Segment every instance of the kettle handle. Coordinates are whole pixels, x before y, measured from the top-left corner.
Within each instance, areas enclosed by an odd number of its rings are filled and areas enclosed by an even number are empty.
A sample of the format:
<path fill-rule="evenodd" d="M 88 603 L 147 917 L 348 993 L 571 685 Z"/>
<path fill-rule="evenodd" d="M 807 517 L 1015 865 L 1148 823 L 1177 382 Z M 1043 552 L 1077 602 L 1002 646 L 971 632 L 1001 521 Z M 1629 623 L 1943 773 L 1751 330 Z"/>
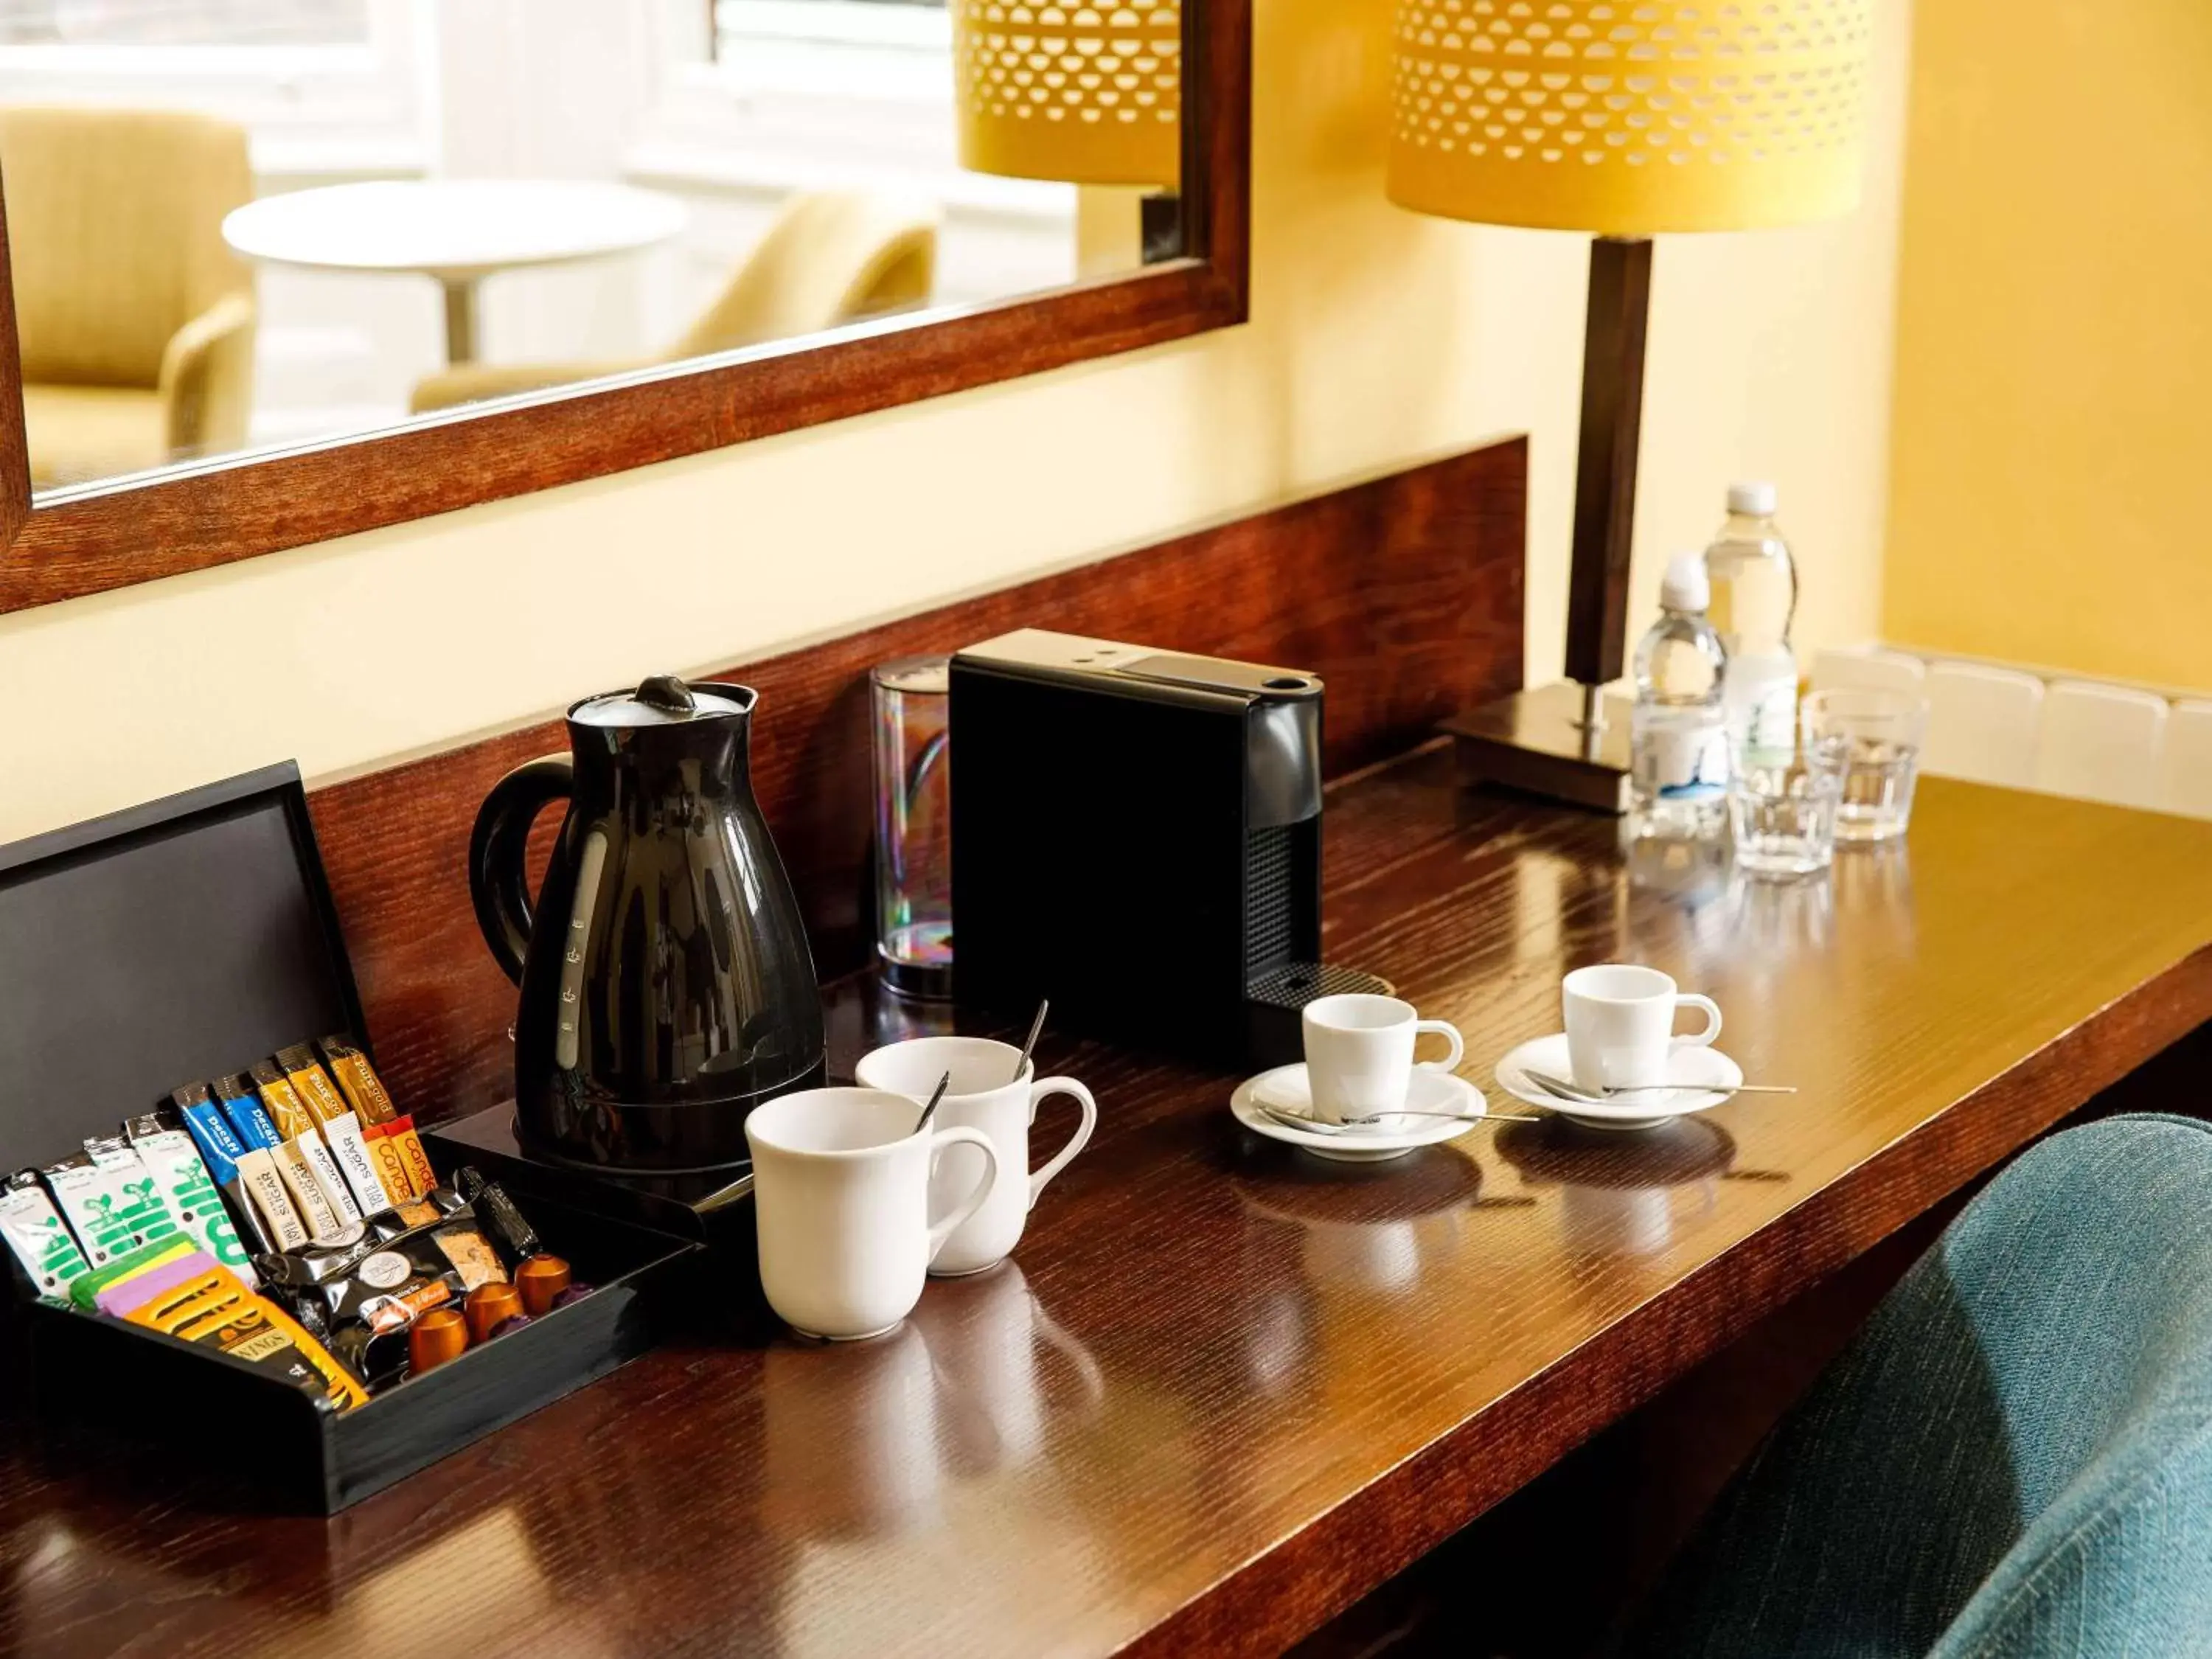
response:
<path fill-rule="evenodd" d="M 573 767 L 569 758 L 555 755 L 530 762 L 508 773 L 492 789 L 479 809 L 469 848 L 469 877 L 477 921 L 492 954 L 510 978 L 520 983 L 532 923 L 526 869 L 529 834 L 539 813 L 553 801 L 573 795 Z"/>

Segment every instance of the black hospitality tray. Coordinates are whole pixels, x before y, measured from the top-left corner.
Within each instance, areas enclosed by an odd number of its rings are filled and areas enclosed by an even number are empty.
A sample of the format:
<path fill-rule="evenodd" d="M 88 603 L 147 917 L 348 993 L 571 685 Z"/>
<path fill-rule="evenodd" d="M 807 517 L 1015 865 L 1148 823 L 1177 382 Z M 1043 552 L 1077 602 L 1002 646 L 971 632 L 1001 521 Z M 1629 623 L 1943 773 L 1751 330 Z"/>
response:
<path fill-rule="evenodd" d="M 334 1514 L 611 1371 L 653 1346 L 665 1312 L 657 1303 L 669 1268 L 700 1247 L 641 1228 L 533 1200 L 526 1212 L 548 1249 L 565 1258 L 592 1292 L 343 1413 L 330 1411 L 306 1390 L 246 1363 L 143 1328 L 44 1302 L 31 1304 L 27 1336 L 40 1410 L 161 1449 L 168 1470 L 187 1474 L 215 1459 L 246 1488 L 285 1510 Z"/>
<path fill-rule="evenodd" d="M 370 1048 L 355 983 L 297 770 L 289 763 L 0 848 L 0 1173 L 51 1162 L 165 1101 L 173 1088 L 240 1069 L 288 1044 L 342 1033 Z M 254 1367 L 135 1325 L 33 1300 L 12 1255 L 0 1249 L 22 1295 L 8 1333 L 29 1361 L 19 1390 L 57 1417 L 174 1448 L 163 1463 L 186 1478 L 216 1457 L 252 1491 L 292 1508 L 333 1513 L 611 1370 L 653 1344 L 671 1276 L 696 1243 L 538 1192 L 518 1200 L 544 1243 L 595 1292 L 339 1415 Z M 466 1158 L 435 1160 L 446 1175 Z"/>

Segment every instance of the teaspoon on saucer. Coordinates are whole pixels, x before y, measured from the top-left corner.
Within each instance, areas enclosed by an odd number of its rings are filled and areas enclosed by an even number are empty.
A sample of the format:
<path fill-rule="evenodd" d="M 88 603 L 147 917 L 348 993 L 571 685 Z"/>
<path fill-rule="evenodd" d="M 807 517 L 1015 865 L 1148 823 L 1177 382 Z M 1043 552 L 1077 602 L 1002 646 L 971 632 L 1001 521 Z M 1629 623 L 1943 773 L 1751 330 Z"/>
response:
<path fill-rule="evenodd" d="M 1431 1112 L 1408 1109 L 1366 1118 L 1330 1121 L 1278 1106 L 1263 1099 L 1257 1102 L 1261 1110 L 1274 1120 L 1301 1129 L 1332 1135 L 1370 1129 L 1384 1120 L 1407 1117 L 1466 1122 L 1471 1126 L 1488 1121 L 1537 1122 L 1544 1121 L 1537 1116 L 1489 1112 L 1476 1114 Z"/>
<path fill-rule="evenodd" d="M 1722 1093 L 1795 1094 L 1800 1091 L 1794 1085 L 1769 1085 L 1738 1084 L 1732 1088 L 1705 1084 L 1670 1084 L 1652 1085 L 1586 1087 L 1545 1073 L 1522 1067 L 1520 1075 L 1542 1091 L 1567 1101 L 1594 1104 L 1611 1103 L 1623 1097 L 1684 1090 Z"/>

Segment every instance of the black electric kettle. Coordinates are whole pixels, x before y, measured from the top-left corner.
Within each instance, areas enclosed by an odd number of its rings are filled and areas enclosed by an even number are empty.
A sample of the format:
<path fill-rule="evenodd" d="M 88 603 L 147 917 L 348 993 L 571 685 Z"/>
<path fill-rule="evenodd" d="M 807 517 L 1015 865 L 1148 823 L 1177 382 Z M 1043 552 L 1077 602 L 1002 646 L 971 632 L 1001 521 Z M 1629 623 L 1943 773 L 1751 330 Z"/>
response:
<path fill-rule="evenodd" d="M 470 847 L 470 876 L 477 918 L 494 955 L 521 988 L 515 1028 L 517 1127 L 526 1144 L 567 1161 L 617 1170 L 665 1172 L 721 1169 L 746 1161 L 743 1121 L 756 1103 L 821 1080 L 825 1045 L 817 979 L 797 901 L 749 783 L 749 727 L 757 694 L 749 688 L 655 676 L 630 691 L 586 698 L 567 714 L 572 757 L 534 760 L 502 778 L 480 808 Z M 568 806 L 533 911 L 524 866 L 532 824 L 544 806 L 564 798 Z"/>

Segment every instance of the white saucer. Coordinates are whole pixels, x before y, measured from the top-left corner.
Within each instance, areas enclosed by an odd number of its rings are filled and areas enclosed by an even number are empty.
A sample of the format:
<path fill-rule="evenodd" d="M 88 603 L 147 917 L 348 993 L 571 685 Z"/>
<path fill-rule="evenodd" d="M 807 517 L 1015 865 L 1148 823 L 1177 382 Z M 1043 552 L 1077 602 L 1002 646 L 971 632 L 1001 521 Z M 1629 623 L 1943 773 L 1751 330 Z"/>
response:
<path fill-rule="evenodd" d="M 1372 1126 L 1338 1132 L 1303 1130 L 1269 1115 L 1257 1103 L 1262 1092 L 1270 1103 L 1293 1113 L 1313 1109 L 1304 1063 L 1279 1067 L 1246 1080 L 1235 1091 L 1229 1104 L 1235 1117 L 1251 1131 L 1325 1158 L 1348 1163 L 1383 1162 L 1462 1135 L 1487 1112 L 1482 1092 L 1465 1079 L 1447 1073 L 1416 1067 L 1405 1103 L 1421 1111 L 1456 1113 L 1456 1118 L 1395 1115 Z"/>
<path fill-rule="evenodd" d="M 1532 1069 L 1564 1079 L 1573 1077 L 1564 1032 L 1522 1043 L 1497 1062 L 1496 1079 L 1500 1087 L 1517 1098 L 1589 1127 L 1615 1130 L 1644 1129 L 1723 1103 L 1745 1079 L 1739 1064 L 1712 1047 L 1689 1047 L 1674 1051 L 1669 1061 L 1676 1085 L 1626 1095 L 1605 1104 L 1569 1103 L 1528 1081 L 1523 1072 Z"/>

